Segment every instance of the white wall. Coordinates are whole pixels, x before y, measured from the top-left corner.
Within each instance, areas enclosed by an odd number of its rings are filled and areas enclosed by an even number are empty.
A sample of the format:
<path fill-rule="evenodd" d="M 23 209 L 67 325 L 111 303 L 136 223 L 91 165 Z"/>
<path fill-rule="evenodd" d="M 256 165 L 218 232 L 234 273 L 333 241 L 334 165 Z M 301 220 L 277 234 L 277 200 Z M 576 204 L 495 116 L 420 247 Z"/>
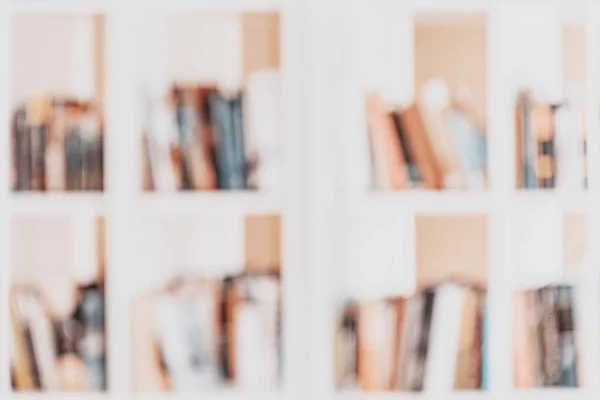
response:
<path fill-rule="evenodd" d="M 13 55 L 12 59 L 13 81 L 13 105 L 33 96 L 47 94 L 61 94 L 82 97 L 88 97 L 93 95 L 95 80 L 93 41 L 94 35 L 94 27 L 93 16 L 86 15 L 66 16 L 54 15 L 50 16 L 34 15 L 13 17 Z"/>

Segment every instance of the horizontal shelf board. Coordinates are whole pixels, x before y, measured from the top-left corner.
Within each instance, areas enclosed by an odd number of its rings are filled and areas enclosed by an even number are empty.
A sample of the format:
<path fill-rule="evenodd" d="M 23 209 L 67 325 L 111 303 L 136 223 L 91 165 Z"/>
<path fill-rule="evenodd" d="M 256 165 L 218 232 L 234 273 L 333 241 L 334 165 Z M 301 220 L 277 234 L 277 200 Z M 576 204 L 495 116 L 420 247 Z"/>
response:
<path fill-rule="evenodd" d="M 476 400 L 490 398 L 490 393 L 485 391 L 472 391 L 459 391 L 442 394 L 437 394 L 421 392 L 403 392 L 399 391 L 393 392 L 338 392 L 337 396 L 337 400 L 421 400 L 438 400 L 472 400 L 470 399 Z"/>
<path fill-rule="evenodd" d="M 280 393 L 274 392 L 260 392 L 249 390 L 244 390 L 229 389 L 225 390 L 210 391 L 202 393 L 190 394 L 167 393 L 161 394 L 137 394 L 132 396 L 133 399 L 138 400 L 195 400 L 199 399 L 224 400 L 283 400 L 284 396 Z"/>
<path fill-rule="evenodd" d="M 187 11 L 210 12 L 270 12 L 279 11 L 281 7 L 281 0 L 219 0 L 217 1 L 211 0 L 131 0 L 128 2 L 124 3 L 124 7 L 134 11 L 149 12 L 168 12 Z"/>
<path fill-rule="evenodd" d="M 210 391 L 205 393 L 187 394 L 171 393 L 149 394 L 132 394 L 126 398 L 138 400 L 196 400 L 200 398 L 204 399 L 225 400 L 283 400 L 283 396 L 278 393 L 268 392 L 264 393 L 251 391 L 235 390 Z M 104 400 L 123 399 L 121 395 L 106 393 L 30 393 L 12 393 L 10 397 L 16 400 Z"/>
<path fill-rule="evenodd" d="M 357 208 L 363 209 L 367 208 L 398 212 L 404 211 L 413 213 L 434 214 L 473 214 L 488 213 L 490 204 L 490 195 L 486 192 L 464 192 L 442 191 L 412 190 L 392 192 L 375 192 L 354 195 L 350 194 L 341 194 L 351 198 L 348 205 L 351 211 Z"/>
<path fill-rule="evenodd" d="M 111 8 L 111 0 L 60 0 L 12 0 L 11 5 L 13 15 L 14 14 L 86 14 L 105 13 Z"/>
<path fill-rule="evenodd" d="M 588 195 L 585 191 L 573 192 L 563 192 L 551 190 L 528 190 L 519 190 L 516 192 L 515 201 L 519 206 L 529 206 L 534 207 L 542 205 L 552 205 L 566 212 L 584 212 L 587 208 Z"/>
<path fill-rule="evenodd" d="M 118 9 L 143 12 L 170 12 L 187 11 L 210 12 L 241 12 L 278 11 L 281 4 L 280 0 L 156 0 L 119 0 L 12 0 L 12 14 L 30 14 L 47 13 L 51 14 L 74 13 L 103 13 Z"/>
<path fill-rule="evenodd" d="M 450 393 L 402 392 L 338 392 L 336 395 L 336 400 L 493 400 L 504 400 L 508 398 L 515 400 L 528 400 L 534 398 L 537 400 L 547 400 L 582 399 L 586 398 L 583 391 L 578 388 L 536 388 L 534 389 L 513 390 L 508 393 L 493 393 L 489 391 L 465 390 L 467 391 L 455 391 Z"/>
<path fill-rule="evenodd" d="M 212 192 L 204 192 L 188 193 L 184 192 L 164 193 L 142 193 L 135 202 L 136 210 L 148 214 L 232 214 L 236 215 L 257 214 L 280 214 L 281 210 L 279 199 L 276 194 L 245 191 L 216 191 Z"/>
<path fill-rule="evenodd" d="M 13 214 L 28 215 L 67 215 L 76 214 L 82 212 L 97 214 L 101 214 L 105 212 L 104 194 L 100 193 L 67 193 L 63 192 L 59 193 L 42 192 L 38 193 L 32 192 L 16 192 L 11 194 L 10 199 L 11 210 Z"/>

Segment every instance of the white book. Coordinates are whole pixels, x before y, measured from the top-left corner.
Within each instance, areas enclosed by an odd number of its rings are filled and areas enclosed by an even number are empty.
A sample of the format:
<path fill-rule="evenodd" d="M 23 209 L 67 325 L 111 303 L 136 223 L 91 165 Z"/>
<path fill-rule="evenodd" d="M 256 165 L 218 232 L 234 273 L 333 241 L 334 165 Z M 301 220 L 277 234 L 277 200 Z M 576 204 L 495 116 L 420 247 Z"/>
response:
<path fill-rule="evenodd" d="M 255 304 L 248 303 L 239 305 L 236 314 L 235 346 L 236 352 L 235 362 L 236 380 L 236 384 L 245 389 L 264 389 L 269 387 L 270 381 L 267 371 L 266 364 L 270 364 L 271 362 L 265 353 L 268 352 L 267 344 L 264 336 L 264 329 L 260 307 Z"/>
<path fill-rule="evenodd" d="M 453 391 L 456 371 L 456 365 L 459 348 L 462 315 L 465 289 L 455 284 L 445 284 L 436 289 L 429 340 L 429 349 L 427 355 L 424 382 L 424 390 L 428 392 L 449 393 Z"/>
<path fill-rule="evenodd" d="M 17 295 L 17 304 L 19 312 L 29 327 L 33 348 L 33 352 L 40 380 L 41 389 L 51 391 L 59 389 L 59 379 L 57 374 L 56 353 L 56 343 L 50 319 L 37 298 L 32 293 L 23 293 Z"/>
<path fill-rule="evenodd" d="M 256 163 L 256 168 L 250 171 L 248 182 L 251 187 L 267 190 L 273 190 L 278 187 L 280 163 L 281 107 L 281 95 L 280 72 L 276 69 L 267 69 L 251 74 L 247 82 L 244 98 L 244 143 L 246 159 Z"/>
<path fill-rule="evenodd" d="M 193 301 L 189 299 L 180 299 L 172 295 L 167 295 L 157 303 L 156 314 L 156 322 L 161 350 L 170 379 L 172 389 L 176 392 L 182 392 L 204 390 L 216 387 L 219 382 L 219 372 L 216 356 L 217 342 L 215 326 L 216 322 L 215 316 L 216 308 L 215 299 L 210 299 L 209 296 Z"/>
<path fill-rule="evenodd" d="M 580 118 L 581 111 L 569 104 L 560 107 L 556 110 L 554 118 L 555 126 L 555 152 L 556 174 L 556 188 L 563 190 L 582 190 L 584 187 L 584 154 L 582 128 Z"/>
<path fill-rule="evenodd" d="M 148 108 L 146 117 L 150 120 L 147 126 L 147 131 L 149 159 L 151 174 L 155 189 L 158 191 L 173 191 L 177 190 L 177 181 L 171 158 L 171 145 L 174 143 L 177 136 L 177 125 L 173 110 L 161 100 L 152 105 L 151 99 L 146 99 Z"/>

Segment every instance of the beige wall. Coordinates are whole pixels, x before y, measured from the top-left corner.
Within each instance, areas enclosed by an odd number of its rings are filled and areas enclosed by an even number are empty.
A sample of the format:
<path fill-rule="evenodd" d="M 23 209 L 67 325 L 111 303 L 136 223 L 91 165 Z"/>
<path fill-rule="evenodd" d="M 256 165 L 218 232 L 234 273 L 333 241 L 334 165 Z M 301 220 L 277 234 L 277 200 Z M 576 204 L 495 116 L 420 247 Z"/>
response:
<path fill-rule="evenodd" d="M 415 24 L 415 93 L 418 97 L 419 90 L 427 80 L 433 77 L 440 77 L 446 80 L 451 87 L 460 84 L 466 84 L 471 90 L 476 100 L 474 105 L 481 122 L 485 124 L 486 106 L 486 29 L 484 21 L 472 21 L 465 23 L 433 24 L 429 23 Z"/>
<path fill-rule="evenodd" d="M 489 238 L 488 219 L 484 216 L 416 216 L 416 251 L 417 287 L 425 287 L 449 279 L 455 279 L 462 282 L 479 284 L 483 284 L 487 281 L 489 262 Z"/>
<path fill-rule="evenodd" d="M 486 30 L 485 21 L 473 18 L 466 19 L 460 23 L 435 24 L 431 23 L 417 23 L 415 27 L 415 93 L 418 93 L 424 82 L 431 77 L 442 77 L 452 86 L 459 84 L 465 84 L 470 87 L 475 99 L 475 108 L 484 124 L 486 115 Z M 585 77 L 585 32 L 582 26 L 570 25 L 563 28 L 562 50 L 563 54 L 563 81 L 565 86 L 571 82 L 584 85 Z"/>
<path fill-rule="evenodd" d="M 563 29 L 563 40 L 562 44 L 563 58 L 563 82 L 565 86 L 571 83 L 575 83 L 581 85 L 585 84 L 585 28 L 582 26 L 565 26 Z"/>

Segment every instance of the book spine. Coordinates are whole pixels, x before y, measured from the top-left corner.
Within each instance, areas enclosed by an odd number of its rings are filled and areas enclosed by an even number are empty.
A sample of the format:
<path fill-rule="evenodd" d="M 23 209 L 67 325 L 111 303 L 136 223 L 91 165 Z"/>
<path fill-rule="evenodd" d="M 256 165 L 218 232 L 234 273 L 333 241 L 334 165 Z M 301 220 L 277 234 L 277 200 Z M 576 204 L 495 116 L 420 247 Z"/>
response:
<path fill-rule="evenodd" d="M 243 95 L 241 94 L 231 101 L 231 106 L 233 142 L 233 168 L 234 178 L 233 189 L 246 189 L 247 172 L 244 145 L 243 103 Z"/>
<path fill-rule="evenodd" d="M 83 144 L 79 126 L 71 128 L 67 134 L 65 140 L 66 166 L 66 189 L 70 191 L 77 191 L 82 189 L 83 177 Z"/>
<path fill-rule="evenodd" d="M 488 369 L 489 347 L 488 339 L 489 331 L 488 311 L 488 307 L 487 298 L 484 297 L 483 301 L 482 310 L 482 320 L 481 343 L 481 390 L 487 390 L 489 386 L 488 381 Z"/>
<path fill-rule="evenodd" d="M 178 138 L 178 144 L 182 154 L 180 159 L 182 176 L 181 187 L 182 190 L 192 190 L 193 188 L 191 167 L 189 159 L 186 159 L 185 150 L 187 139 L 190 133 L 190 128 L 191 122 L 188 113 L 186 113 L 186 107 L 183 96 L 183 90 L 177 88 L 175 92 L 176 96 L 176 115 Z"/>
<path fill-rule="evenodd" d="M 30 135 L 27 123 L 27 113 L 25 107 L 20 107 L 15 114 L 15 159 L 16 179 L 15 190 L 20 191 L 30 190 L 31 175 L 30 170 L 31 160 L 30 143 Z"/>
<path fill-rule="evenodd" d="M 556 386 L 560 384 L 560 348 L 558 326 L 558 322 L 556 316 L 556 293 L 553 287 L 547 287 L 540 290 L 540 298 L 543 311 L 542 318 L 542 338 L 544 350 L 543 366 L 544 382 L 544 386 Z"/>
<path fill-rule="evenodd" d="M 60 191 L 65 190 L 66 186 L 65 177 L 65 167 L 66 163 L 65 156 L 65 145 L 64 140 L 66 125 L 66 112 L 62 104 L 53 104 L 53 116 L 49 128 L 48 143 L 45 156 L 46 184 L 46 189 L 50 191 Z"/>
<path fill-rule="evenodd" d="M 444 284 L 436 289 L 435 302 L 429 334 L 429 348 L 426 359 L 425 382 L 425 390 L 432 392 L 449 392 L 453 390 L 455 381 L 457 360 L 459 352 L 461 321 L 465 295 L 465 289 L 455 284 Z"/>
<path fill-rule="evenodd" d="M 244 95 L 244 140 L 247 165 L 247 186 L 253 189 L 270 190 L 277 189 L 279 182 L 279 154 L 280 142 L 279 137 L 281 129 L 280 94 L 280 73 L 276 68 L 253 73 L 249 76 Z"/>
<path fill-rule="evenodd" d="M 31 172 L 31 184 L 30 189 L 36 191 L 45 191 L 45 162 L 46 136 L 47 130 L 44 124 L 34 126 L 30 126 L 31 164 L 30 170 Z"/>
<path fill-rule="evenodd" d="M 534 130 L 535 116 L 535 110 L 531 100 L 527 95 L 524 99 L 523 108 L 523 160 L 525 188 L 530 189 L 538 188 L 537 169 L 537 143 Z"/>
<path fill-rule="evenodd" d="M 394 112 L 390 115 L 392 116 L 396 132 L 398 136 L 399 141 L 402 153 L 408 170 L 409 178 L 413 186 L 419 186 L 421 179 L 417 165 L 414 160 L 414 156 L 410 152 L 408 140 L 404 131 L 401 120 L 401 116 L 399 112 Z"/>
<path fill-rule="evenodd" d="M 573 296 L 571 287 L 564 285 L 559 285 L 556 289 L 557 302 L 556 303 L 556 311 L 559 327 L 560 359 L 560 386 L 578 387 L 577 370 L 577 351 L 575 337 L 575 328 L 573 318 Z"/>
<path fill-rule="evenodd" d="M 83 328 L 83 334 L 81 340 L 80 351 L 88 372 L 88 386 L 91 391 L 103 391 L 106 387 L 106 367 L 104 325 L 104 302 L 103 289 L 100 287 L 90 287 L 82 290 L 81 300 L 79 304 L 80 322 Z"/>
<path fill-rule="evenodd" d="M 425 377 L 426 364 L 429 348 L 429 338 L 433 312 L 434 301 L 436 293 L 432 290 L 428 290 L 423 293 L 424 297 L 423 312 L 420 319 L 421 329 L 420 335 L 417 342 L 415 358 L 413 366 L 414 370 L 413 381 L 409 384 L 411 385 L 410 389 L 414 391 L 419 391 L 423 390 Z"/>

